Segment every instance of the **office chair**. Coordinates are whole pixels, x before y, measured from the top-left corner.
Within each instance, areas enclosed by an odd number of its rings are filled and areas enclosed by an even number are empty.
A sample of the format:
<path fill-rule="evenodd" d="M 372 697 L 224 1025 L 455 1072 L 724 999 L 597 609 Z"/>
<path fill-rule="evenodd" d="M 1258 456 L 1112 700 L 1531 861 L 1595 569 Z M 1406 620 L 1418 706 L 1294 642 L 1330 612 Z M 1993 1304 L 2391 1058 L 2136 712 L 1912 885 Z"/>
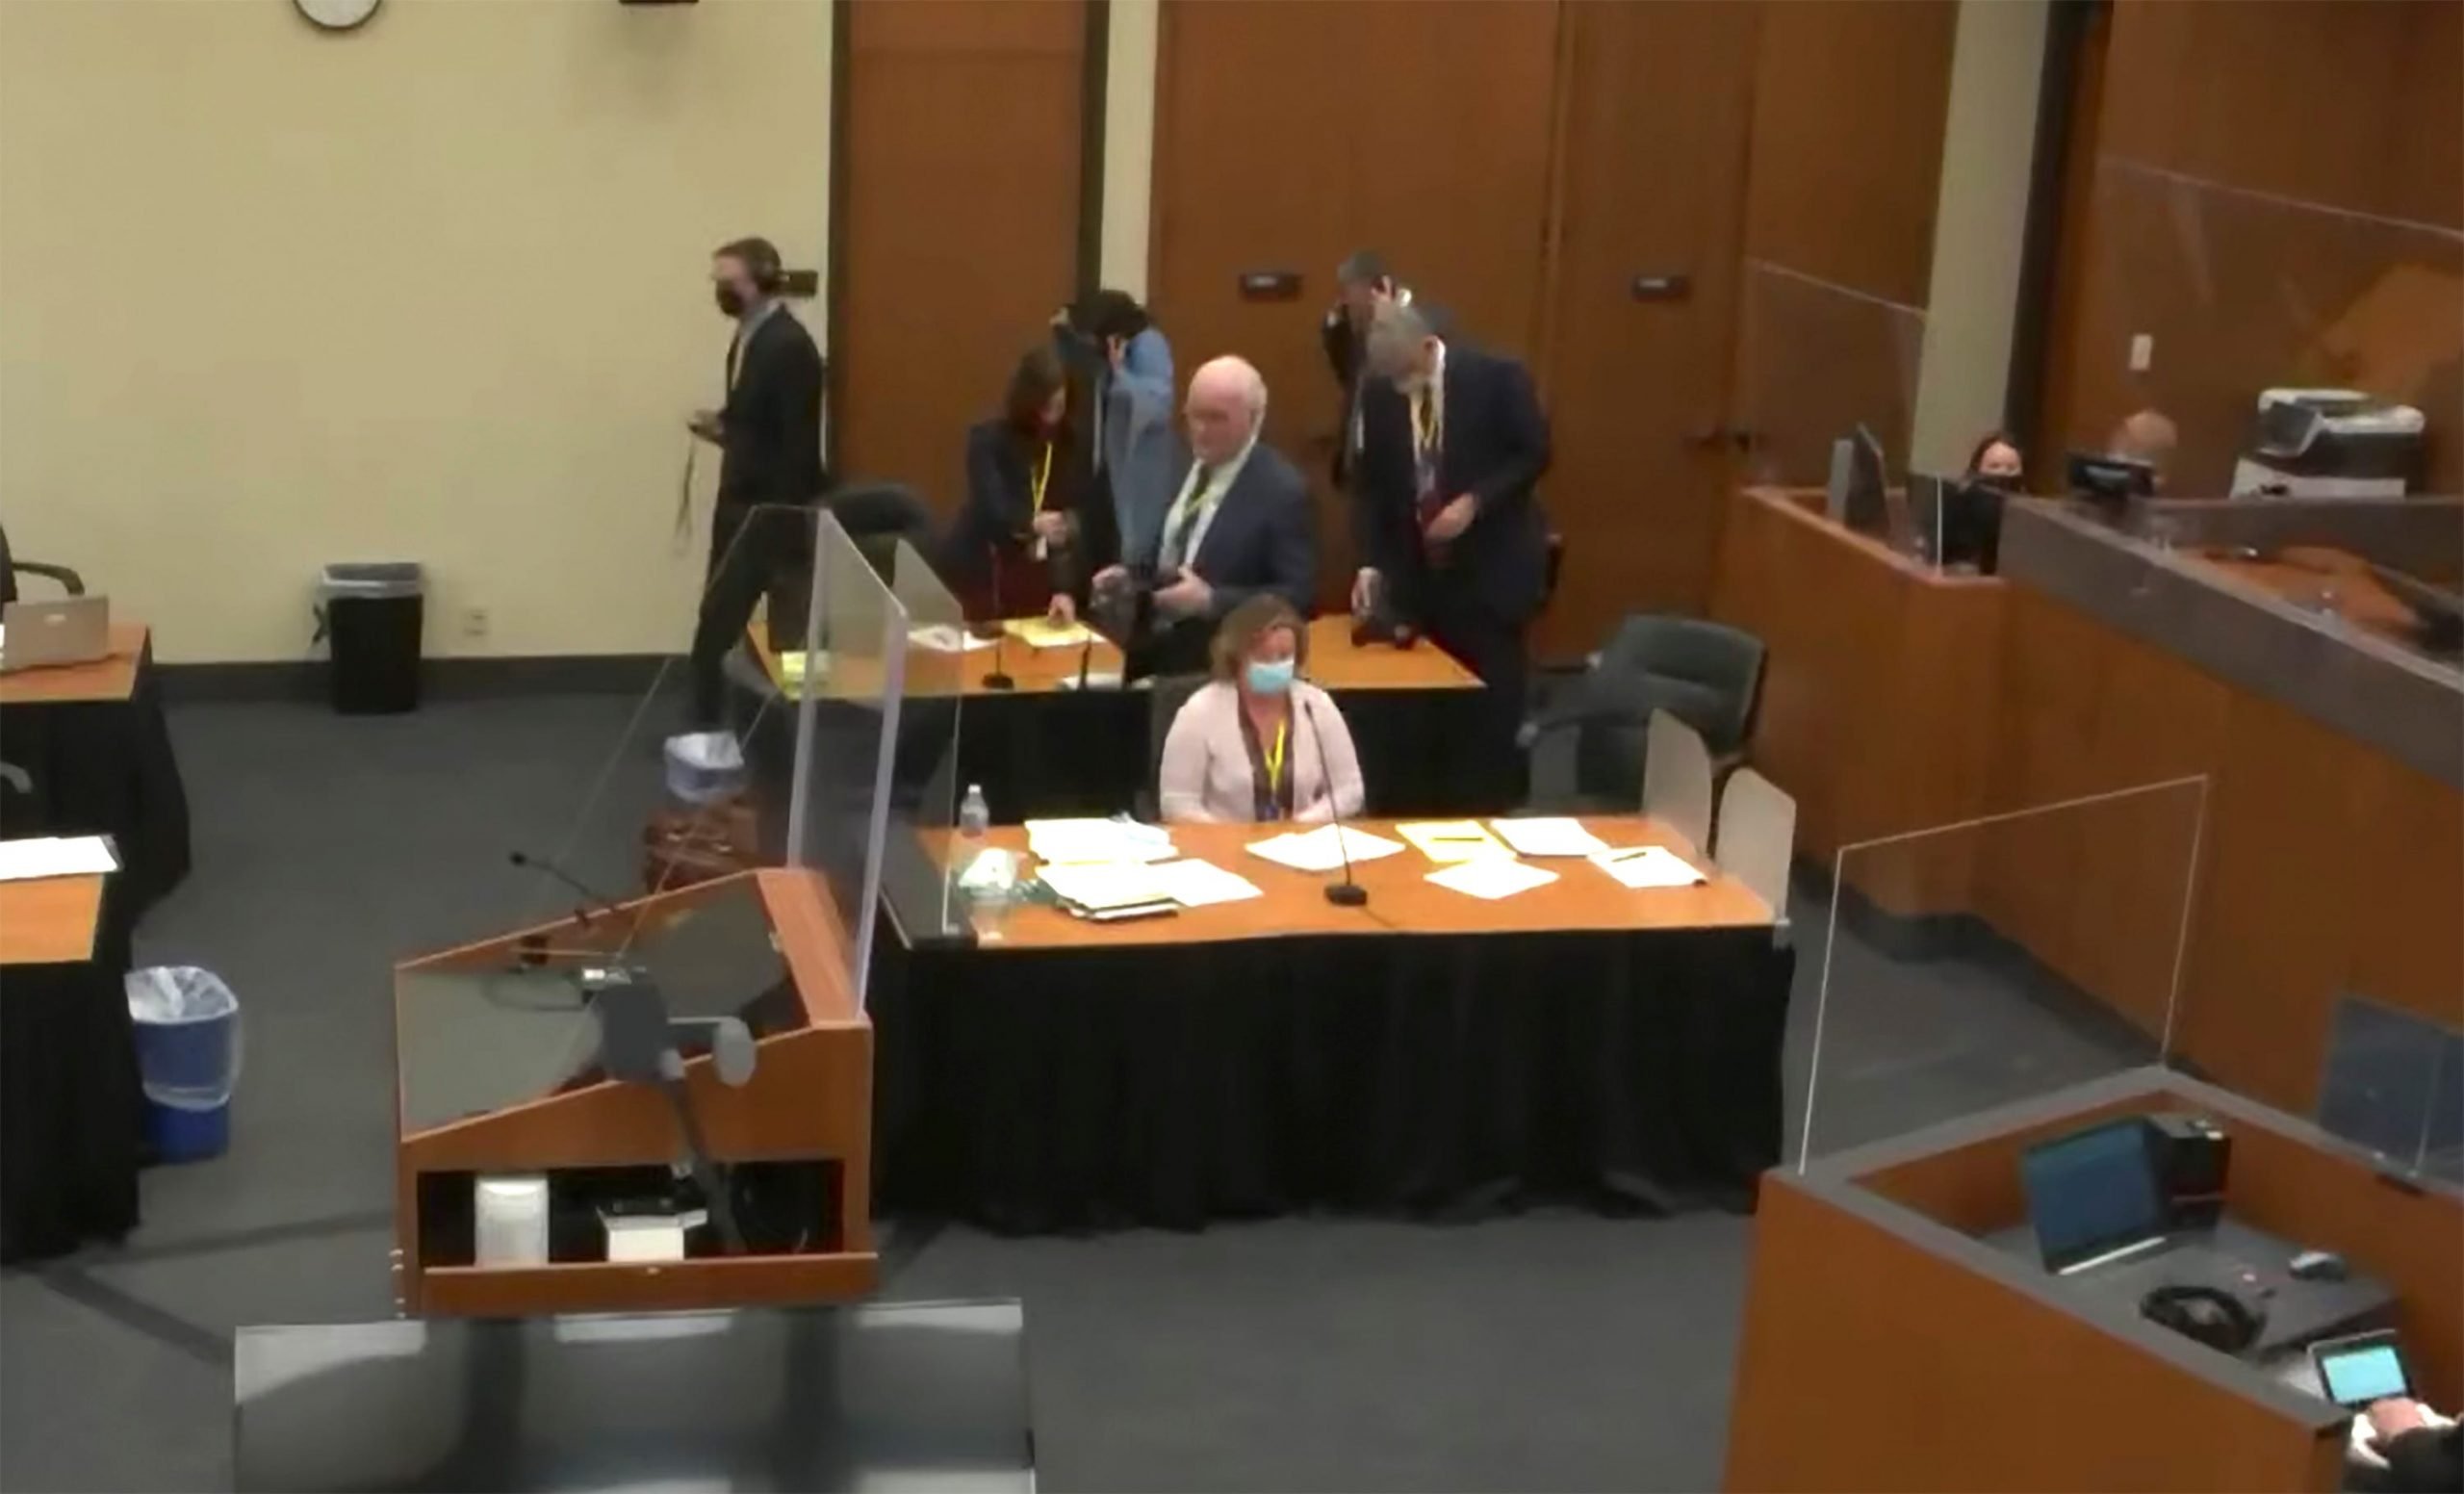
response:
<path fill-rule="evenodd" d="M 61 585 L 68 597 L 83 597 L 86 593 L 85 583 L 77 572 L 64 566 L 15 558 L 8 543 L 5 528 L 0 528 L 0 605 L 18 600 L 17 577 L 21 574 L 47 579 Z"/>
<path fill-rule="evenodd" d="M 1209 683 L 1209 676 L 1199 673 L 1154 676 L 1150 693 L 1148 772 L 1137 799 L 1138 817 L 1146 822 L 1160 822 L 1162 813 L 1160 804 L 1160 770 L 1164 748 L 1172 724 L 1184 705 L 1200 688 Z"/>
<path fill-rule="evenodd" d="M 1740 760 L 1762 673 L 1765 647 L 1758 637 L 1732 627 L 1698 619 L 1636 614 L 1623 619 L 1582 675 L 1566 686 L 1521 730 L 1526 747 L 1557 731 L 1576 731 L 1576 795 L 1583 804 L 1624 812 L 1635 803 L 1643 781 L 1649 717 L 1655 709 L 1666 709 L 1700 734 L 1718 774 Z"/>

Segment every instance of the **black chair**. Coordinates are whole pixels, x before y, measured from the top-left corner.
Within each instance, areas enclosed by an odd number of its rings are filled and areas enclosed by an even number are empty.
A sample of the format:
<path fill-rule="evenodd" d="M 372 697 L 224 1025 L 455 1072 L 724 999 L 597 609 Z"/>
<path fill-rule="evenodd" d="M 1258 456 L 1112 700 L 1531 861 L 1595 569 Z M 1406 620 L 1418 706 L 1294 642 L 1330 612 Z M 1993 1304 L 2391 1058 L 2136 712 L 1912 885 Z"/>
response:
<path fill-rule="evenodd" d="M 68 597 L 83 597 L 86 592 L 85 584 L 78 573 L 68 567 L 15 558 L 9 545 L 4 528 L 0 528 L 0 604 L 14 602 L 19 596 L 17 578 L 20 574 L 47 579 L 61 585 Z"/>
<path fill-rule="evenodd" d="M 1210 677 L 1201 673 L 1154 676 L 1150 690 L 1148 772 L 1136 799 L 1139 818 L 1152 823 L 1161 820 L 1160 792 L 1160 770 L 1165 745 L 1172 725 L 1183 707 L 1195 692 L 1209 683 Z"/>
<path fill-rule="evenodd" d="M 1750 633 L 1710 621 L 1669 616 L 1629 615 L 1581 676 L 1570 683 L 1523 728 L 1526 746 L 1558 731 L 1576 731 L 1575 791 L 1583 805 L 1630 812 L 1640 803 L 1649 717 L 1654 709 L 1666 709 L 1701 735 L 1719 772 L 1740 761 L 1765 659 L 1763 642 Z"/>

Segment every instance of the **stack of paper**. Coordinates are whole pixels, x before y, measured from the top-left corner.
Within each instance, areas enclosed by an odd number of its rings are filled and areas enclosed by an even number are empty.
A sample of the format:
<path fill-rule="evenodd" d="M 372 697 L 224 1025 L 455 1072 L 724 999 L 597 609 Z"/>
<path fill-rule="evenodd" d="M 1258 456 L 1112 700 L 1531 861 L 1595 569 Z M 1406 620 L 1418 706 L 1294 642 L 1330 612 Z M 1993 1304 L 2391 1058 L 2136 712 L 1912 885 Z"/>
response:
<path fill-rule="evenodd" d="M 1427 875 L 1426 881 L 1485 900 L 1502 899 L 1558 880 L 1559 874 L 1508 858 L 1477 857 Z"/>
<path fill-rule="evenodd" d="M 1578 820 L 1570 817 L 1494 818 L 1489 825 L 1518 855 L 1537 857 L 1567 857 L 1591 856 L 1610 848 Z"/>
<path fill-rule="evenodd" d="M 1189 859 L 1166 863 L 1147 868 L 1165 894 L 1188 909 L 1261 897 L 1262 890 L 1243 877 L 1202 860 Z"/>
<path fill-rule="evenodd" d="M 1291 868 L 1306 872 L 1324 872 L 1338 869 L 1344 864 L 1347 852 L 1351 863 L 1358 863 L 1397 854 L 1406 848 L 1401 843 L 1351 828 L 1328 824 L 1305 833 L 1289 833 L 1249 844 L 1247 851 Z"/>
<path fill-rule="evenodd" d="M 1097 639 L 1097 634 L 1081 623 L 1056 624 L 1046 617 L 1006 620 L 1001 626 L 1013 636 L 1036 649 L 1065 648 L 1080 648 Z"/>
<path fill-rule="evenodd" d="M 808 656 L 803 651 L 787 651 L 776 655 L 782 685 L 791 689 L 802 684 L 808 674 Z M 828 652 L 824 651 L 813 657 L 817 667 L 809 671 L 817 679 L 828 679 L 830 663 Z"/>
<path fill-rule="evenodd" d="M 1448 822 L 1423 822 L 1397 825 L 1397 831 L 1433 862 L 1445 863 L 1493 857 L 1510 857 L 1513 853 L 1485 828 L 1475 820 Z"/>
<path fill-rule="evenodd" d="M 1590 861 L 1629 889 L 1643 889 L 1687 887 L 1703 884 L 1707 879 L 1688 863 L 1664 847 L 1653 845 L 1636 848 L 1606 851 L 1589 857 Z"/>
<path fill-rule="evenodd" d="M 1038 877 L 1060 898 L 1086 911 L 1100 913 L 1108 910 L 1141 906 L 1172 900 L 1151 867 L 1140 863 L 1091 863 L 1044 864 L 1039 868 Z"/>
<path fill-rule="evenodd" d="M 1026 821 L 1030 851 L 1040 863 L 1078 863 L 1124 862 L 1142 863 L 1171 860 L 1177 854 L 1167 829 L 1121 819 L 1075 818 Z"/>
<path fill-rule="evenodd" d="M 995 647 L 997 640 L 977 637 L 962 628 L 947 624 L 932 624 L 911 629 L 909 635 L 911 646 L 934 652 L 951 654 L 963 654 Z"/>
<path fill-rule="evenodd" d="M 106 837 L 90 835 L 78 837 L 46 837 L 0 840 L 0 881 L 31 880 L 116 871 L 120 865 Z"/>

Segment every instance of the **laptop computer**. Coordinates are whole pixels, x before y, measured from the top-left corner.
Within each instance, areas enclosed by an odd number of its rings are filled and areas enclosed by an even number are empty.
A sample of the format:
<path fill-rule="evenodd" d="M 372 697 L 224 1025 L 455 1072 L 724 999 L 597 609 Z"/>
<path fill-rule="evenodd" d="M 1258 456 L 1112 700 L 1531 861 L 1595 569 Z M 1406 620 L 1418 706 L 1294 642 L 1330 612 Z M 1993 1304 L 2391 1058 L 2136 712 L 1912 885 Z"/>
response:
<path fill-rule="evenodd" d="M 0 608 L 0 672 L 93 662 L 109 657 L 109 605 L 107 597 L 91 596 L 46 602 L 13 602 Z"/>

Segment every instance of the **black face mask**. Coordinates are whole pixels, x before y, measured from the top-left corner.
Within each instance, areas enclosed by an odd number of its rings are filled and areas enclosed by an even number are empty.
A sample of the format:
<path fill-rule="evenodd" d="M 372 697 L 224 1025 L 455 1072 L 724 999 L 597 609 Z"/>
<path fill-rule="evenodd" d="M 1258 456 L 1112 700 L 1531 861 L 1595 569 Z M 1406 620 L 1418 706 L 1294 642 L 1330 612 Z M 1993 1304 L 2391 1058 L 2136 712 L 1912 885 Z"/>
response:
<path fill-rule="evenodd" d="M 1972 479 L 1974 485 L 1991 489 L 2008 494 L 2020 492 L 2022 479 L 2018 475 L 2002 474 L 1980 475 Z"/>
<path fill-rule="evenodd" d="M 746 308 L 745 298 L 740 291 L 732 284 L 719 283 L 714 286 L 714 299 L 719 311 L 732 318 L 741 317 Z"/>

